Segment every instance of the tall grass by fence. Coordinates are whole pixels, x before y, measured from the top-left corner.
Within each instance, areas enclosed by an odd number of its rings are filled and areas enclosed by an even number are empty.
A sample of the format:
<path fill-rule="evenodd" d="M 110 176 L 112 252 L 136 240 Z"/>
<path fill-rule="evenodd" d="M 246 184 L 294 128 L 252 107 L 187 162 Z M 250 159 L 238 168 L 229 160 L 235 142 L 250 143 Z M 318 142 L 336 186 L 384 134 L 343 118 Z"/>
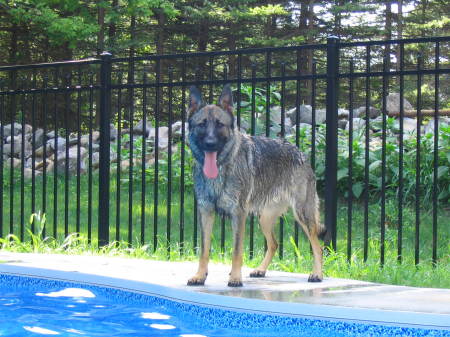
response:
<path fill-rule="evenodd" d="M 442 116 L 449 114 L 450 100 L 448 90 L 450 37 L 346 43 L 330 38 L 327 44 L 171 55 L 153 55 L 131 58 L 113 58 L 107 53 L 96 59 L 33 65 L 0 67 L 0 237 L 12 233 L 25 240 L 29 237 L 27 231 L 64 238 L 73 232 L 85 234 L 93 244 L 103 245 L 113 240 L 147 244 L 155 249 L 160 245 L 183 252 L 197 247 L 199 227 L 190 171 L 192 160 L 186 142 L 187 128 L 186 103 L 188 86 L 195 85 L 201 87 L 208 101 L 214 102 L 224 83 L 231 83 L 235 90 L 237 126 L 249 134 L 286 138 L 308 153 L 318 179 L 323 205 L 324 221 L 331 235 L 326 239 L 333 249 L 345 251 L 349 260 L 356 249 L 361 249 L 364 261 L 370 256 L 372 238 L 378 242 L 376 249 L 381 265 L 385 260 L 386 242 L 394 240 L 399 262 L 406 253 L 412 253 L 416 264 L 423 258 L 436 262 L 448 243 L 448 204 L 450 196 L 450 122 Z M 305 244 L 297 228 L 286 225 L 293 221 L 289 216 L 280 220 L 279 230 L 281 259 L 291 236 L 296 245 Z M 250 259 L 262 245 L 262 238 L 255 234 L 258 219 L 250 217 L 248 238 Z M 215 235 L 217 246 L 223 252 L 227 250 L 228 233 L 225 219 L 219 219 Z M 47 216 L 45 228 L 37 229 L 33 220 L 28 227 L 28 216 L 39 211 Z M 387 52 L 392 46 L 400 46 L 400 69 L 395 69 Z M 422 48 L 435 48 L 434 59 L 423 59 L 418 52 Z M 404 251 L 405 241 L 411 241 L 408 251 Z"/>

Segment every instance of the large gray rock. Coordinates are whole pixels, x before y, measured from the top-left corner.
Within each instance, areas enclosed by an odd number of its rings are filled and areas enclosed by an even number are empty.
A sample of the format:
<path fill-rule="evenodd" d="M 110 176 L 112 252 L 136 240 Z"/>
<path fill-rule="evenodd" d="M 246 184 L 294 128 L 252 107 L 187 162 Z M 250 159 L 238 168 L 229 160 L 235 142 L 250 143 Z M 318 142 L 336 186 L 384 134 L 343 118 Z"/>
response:
<path fill-rule="evenodd" d="M 388 113 L 396 113 L 400 112 L 400 94 L 398 93 L 390 93 L 386 98 L 386 109 Z M 414 108 L 413 107 L 410 102 L 403 98 L 404 110 L 411 110 Z"/>
<path fill-rule="evenodd" d="M 52 160 L 50 159 L 46 159 L 45 161 L 46 171 L 49 171 L 54 168 L 53 167 L 54 164 Z M 35 169 L 38 170 L 43 170 L 44 168 L 44 160 L 36 160 L 35 165 Z"/>
<path fill-rule="evenodd" d="M 95 152 L 93 153 L 92 154 L 92 168 L 95 169 L 99 167 L 100 159 L 99 152 Z"/>
<path fill-rule="evenodd" d="M 343 108 L 339 108 L 338 111 L 338 118 L 341 119 L 347 118 L 348 120 L 349 114 L 349 110 Z"/>
<path fill-rule="evenodd" d="M 35 177 L 42 175 L 42 172 L 38 170 L 34 170 L 31 168 L 25 168 L 24 171 L 24 179 L 29 180 L 27 179 L 32 179 L 33 175 L 33 173 Z"/>
<path fill-rule="evenodd" d="M 55 138 L 56 134 L 57 133 L 53 130 L 51 131 L 46 134 L 47 139 L 51 139 Z"/>
<path fill-rule="evenodd" d="M 366 123 L 365 119 L 361 118 L 353 118 L 353 120 L 349 120 L 346 125 L 345 130 L 350 131 L 350 123 L 352 123 L 353 129 L 353 131 L 358 131 L 365 128 L 366 124 Z"/>
<path fill-rule="evenodd" d="M 5 169 L 6 168 L 10 168 L 12 164 L 13 169 L 14 168 L 19 168 L 21 165 L 21 160 L 16 158 L 9 158 L 3 163 Z"/>
<path fill-rule="evenodd" d="M 164 126 L 158 128 L 158 148 L 163 149 L 167 149 L 168 147 L 168 131 L 169 131 L 168 127 Z M 148 138 L 150 142 L 150 144 L 154 145 L 156 137 L 156 133 L 154 128 L 152 128 L 149 133 Z"/>
<path fill-rule="evenodd" d="M 98 131 L 93 131 L 92 134 L 92 140 L 94 143 L 98 143 L 100 140 L 100 132 Z"/>
<path fill-rule="evenodd" d="M 89 135 L 83 135 L 82 137 L 81 135 L 80 141 L 80 145 L 84 147 L 88 147 L 89 145 L 89 137 L 90 139 Z"/>
<path fill-rule="evenodd" d="M 66 164 L 66 160 L 68 167 L 69 173 L 73 173 L 77 172 L 78 158 L 78 148 L 76 146 L 69 148 L 68 158 L 66 156 L 66 151 L 59 152 L 56 164 L 59 172 L 65 172 Z M 84 147 L 80 147 L 80 169 L 81 173 L 84 173 L 86 169 L 86 164 L 84 160 L 83 160 L 86 156 L 88 152 Z"/>
<path fill-rule="evenodd" d="M 280 125 L 281 123 L 281 107 L 279 106 L 275 106 L 270 109 L 270 120 L 274 123 Z"/>
<path fill-rule="evenodd" d="M 16 143 L 21 143 L 22 141 L 22 135 L 18 134 L 20 135 L 14 136 L 10 136 L 6 137 L 6 143 L 12 143 L 14 141 Z"/>
<path fill-rule="evenodd" d="M 300 105 L 300 109 L 299 114 L 300 119 L 299 122 L 302 123 L 306 123 L 312 125 L 312 121 L 313 117 L 312 108 L 310 105 Z M 326 110 L 324 109 L 316 109 L 315 114 L 315 120 L 316 124 L 323 124 L 326 120 Z M 291 120 L 292 124 L 295 125 L 296 123 L 296 108 L 293 108 L 286 112 L 286 116 L 288 116 Z"/>
<path fill-rule="evenodd" d="M 3 144 L 3 154 L 7 156 L 12 157 L 16 156 L 17 157 L 21 157 L 22 155 L 22 143 L 21 139 L 19 140 L 14 140 L 14 143 Z M 24 154 L 23 154 L 25 158 L 29 156 L 32 152 L 32 148 L 31 144 L 27 141 L 25 139 L 24 146 Z"/>
<path fill-rule="evenodd" d="M 370 106 L 369 109 L 369 118 L 373 119 L 378 117 L 379 115 L 380 117 L 381 112 L 380 110 L 374 107 Z M 357 113 L 356 116 L 361 118 L 365 118 L 366 116 L 366 107 L 364 106 L 362 106 L 357 109 Z"/>
<path fill-rule="evenodd" d="M 172 125 L 172 134 L 174 138 L 174 139 L 178 140 L 181 139 L 182 133 L 182 121 L 178 121 L 173 124 Z M 246 130 L 250 128 L 250 126 L 246 120 L 242 119 L 241 120 L 241 129 L 242 129 Z M 188 124 L 189 123 L 185 122 L 185 134 L 187 138 L 188 132 Z"/>
<path fill-rule="evenodd" d="M 40 147 L 44 144 L 45 138 L 44 130 L 42 128 L 38 128 L 34 133 L 34 148 L 36 148 Z M 33 133 L 31 133 L 28 138 L 30 139 L 27 139 L 31 142 L 33 142 Z"/>
<path fill-rule="evenodd" d="M 348 121 L 347 119 L 338 119 L 338 128 L 343 129 L 345 129 L 347 125 Z"/>
<path fill-rule="evenodd" d="M 14 122 L 13 124 L 8 124 L 4 126 L 4 137 L 7 137 L 12 135 L 15 136 L 20 134 L 21 132 L 22 134 L 22 124 Z M 25 133 L 29 133 L 29 132 L 30 127 L 32 131 L 32 127 L 26 124 L 25 125 Z"/>
<path fill-rule="evenodd" d="M 150 122 L 147 118 L 146 122 L 145 129 L 144 131 L 144 122 L 142 118 L 133 128 L 134 135 L 135 134 L 140 134 L 140 135 L 144 134 L 147 136 L 148 136 L 152 128 L 151 121 Z"/>
<path fill-rule="evenodd" d="M 43 157 L 44 155 L 44 146 L 41 146 L 37 148 L 34 153 L 36 157 Z M 45 150 L 45 151 L 46 156 L 49 156 L 53 154 L 54 152 L 53 148 L 49 147 L 51 146 L 46 145 Z"/>
<path fill-rule="evenodd" d="M 426 125 L 424 125 L 423 130 L 422 128 L 424 134 L 430 133 L 434 134 L 435 130 L 435 119 L 433 118 L 432 117 Z M 445 125 L 446 126 L 450 125 L 450 118 L 448 117 L 440 117 L 438 120 L 438 125 L 439 129 L 440 127 Z"/>
<path fill-rule="evenodd" d="M 96 131 L 95 130 L 92 134 L 92 144 L 93 148 L 98 148 L 99 146 L 99 139 L 100 133 Z M 88 134 L 84 134 L 86 135 L 82 135 L 80 139 L 80 146 L 88 148 L 89 147 L 90 135 Z"/>
<path fill-rule="evenodd" d="M 54 152 L 55 151 L 59 152 L 64 150 L 66 146 L 66 142 L 65 138 L 59 137 L 57 139 L 57 145 L 56 143 L 57 148 L 55 148 L 55 139 L 49 139 L 47 142 L 47 147 L 51 148 Z"/>
<path fill-rule="evenodd" d="M 110 124 L 110 140 L 112 141 L 117 139 L 118 135 L 118 131 L 113 124 Z"/>
<path fill-rule="evenodd" d="M 417 131 L 417 120 L 414 118 L 403 117 L 403 130 L 405 134 L 409 134 L 416 133 Z M 400 128 L 400 121 L 398 120 L 397 119 L 396 124 L 399 130 Z"/>

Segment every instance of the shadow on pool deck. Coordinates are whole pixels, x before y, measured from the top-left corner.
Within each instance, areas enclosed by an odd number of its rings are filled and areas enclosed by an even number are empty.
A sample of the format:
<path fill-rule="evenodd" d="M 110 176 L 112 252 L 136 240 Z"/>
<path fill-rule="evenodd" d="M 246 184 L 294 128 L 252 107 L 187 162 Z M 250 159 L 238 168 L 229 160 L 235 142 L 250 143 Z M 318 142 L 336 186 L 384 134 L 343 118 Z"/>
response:
<path fill-rule="evenodd" d="M 169 262 L 122 258 L 94 256 L 80 256 L 12 253 L 0 251 L 0 272 L 11 272 L 19 267 L 23 270 L 28 270 L 28 275 L 33 275 L 33 269 L 72 272 L 95 275 L 149 283 L 167 287 L 195 292 L 280 302 L 338 306 L 352 308 L 376 309 L 415 313 L 423 313 L 449 315 L 447 322 L 450 322 L 450 290 L 385 285 L 346 279 L 325 278 L 322 283 L 307 283 L 307 275 L 272 271 L 268 271 L 266 278 L 256 279 L 248 277 L 250 269 L 243 268 L 244 284 L 243 288 L 228 288 L 227 283 L 230 266 L 215 264 L 210 264 L 208 278 L 205 286 L 195 287 L 186 286 L 187 279 L 196 271 L 197 263 L 193 262 Z"/>

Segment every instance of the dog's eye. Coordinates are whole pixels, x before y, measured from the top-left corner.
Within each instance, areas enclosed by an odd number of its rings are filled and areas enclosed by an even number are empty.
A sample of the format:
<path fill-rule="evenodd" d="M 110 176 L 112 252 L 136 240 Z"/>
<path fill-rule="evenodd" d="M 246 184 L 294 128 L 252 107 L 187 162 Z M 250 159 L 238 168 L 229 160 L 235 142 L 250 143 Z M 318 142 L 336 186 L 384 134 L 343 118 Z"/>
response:
<path fill-rule="evenodd" d="M 218 127 L 222 127 L 225 125 L 223 123 L 217 120 L 216 122 L 216 126 Z"/>
<path fill-rule="evenodd" d="M 199 125 L 201 127 L 206 127 L 207 121 L 205 118 Z"/>

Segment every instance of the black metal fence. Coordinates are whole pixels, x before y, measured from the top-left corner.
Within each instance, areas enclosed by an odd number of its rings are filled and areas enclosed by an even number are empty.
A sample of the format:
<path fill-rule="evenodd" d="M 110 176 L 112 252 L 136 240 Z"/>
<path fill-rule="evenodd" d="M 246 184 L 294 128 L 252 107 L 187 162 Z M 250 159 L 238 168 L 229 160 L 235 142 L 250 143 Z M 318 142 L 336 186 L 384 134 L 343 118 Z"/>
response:
<path fill-rule="evenodd" d="M 232 83 L 235 93 L 237 126 L 249 134 L 287 138 L 308 154 L 318 179 L 329 243 L 336 251 L 345 251 L 349 260 L 360 249 L 365 260 L 373 253 L 384 264 L 386 247 L 395 241 L 397 259 L 402 260 L 405 242 L 413 239 L 409 253 L 413 253 L 415 263 L 419 263 L 419 258 L 439 260 L 439 248 L 448 244 L 450 183 L 450 131 L 446 117 L 450 106 L 449 77 L 449 57 L 450 37 L 402 40 L 343 43 L 331 37 L 327 44 L 171 55 L 153 55 L 131 58 L 113 58 L 108 52 L 96 59 L 33 65 L 0 67 L 0 238 L 12 234 L 27 241 L 33 233 L 62 239 L 74 232 L 84 234 L 92 244 L 105 245 L 112 241 L 123 241 L 183 252 L 198 247 L 198 221 L 190 171 L 192 159 L 186 145 L 187 127 L 186 104 L 188 86 L 195 85 L 201 88 L 207 101 L 214 102 L 224 83 Z M 303 242 L 296 226 L 285 226 L 292 218 L 280 218 L 280 259 L 291 244 L 290 237 L 297 246 Z M 259 247 L 263 247 L 262 238 L 255 234 L 256 218 L 249 219 L 249 257 L 253 257 Z M 219 219 L 215 239 L 222 252 L 227 251 L 226 219 Z M 47 215 L 45 219 L 28 216 L 38 212 Z M 405 95 L 414 103 L 415 107 L 405 100 Z"/>

